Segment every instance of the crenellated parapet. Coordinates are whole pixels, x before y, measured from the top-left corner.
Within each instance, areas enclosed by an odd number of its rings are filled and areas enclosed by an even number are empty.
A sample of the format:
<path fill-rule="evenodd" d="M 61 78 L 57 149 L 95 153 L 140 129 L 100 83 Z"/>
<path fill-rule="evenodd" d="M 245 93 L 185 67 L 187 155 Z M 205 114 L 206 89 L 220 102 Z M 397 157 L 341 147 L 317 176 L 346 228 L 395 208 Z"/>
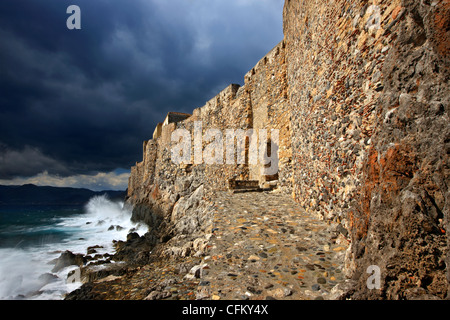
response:
<path fill-rule="evenodd" d="M 450 18 L 448 1 L 362 1 L 288 0 L 284 7 L 284 39 L 263 57 L 244 77 L 244 85 L 231 84 L 189 115 L 172 112 L 155 128 L 153 139 L 144 143 L 142 161 L 132 168 L 128 193 L 132 203 L 150 207 L 172 224 L 177 232 L 188 233 L 186 221 L 192 224 L 192 232 L 207 230 L 209 225 L 196 223 L 205 219 L 196 215 L 195 207 L 203 205 L 212 190 L 226 190 L 231 182 L 246 180 L 264 187 L 277 185 L 279 192 L 288 192 L 308 213 L 340 224 L 339 240 L 351 245 L 346 254 L 346 275 L 356 280 L 352 298 L 382 298 L 401 299 L 419 296 L 448 297 L 450 275 L 448 246 L 450 195 L 448 188 L 450 177 L 448 152 L 450 139 L 449 114 L 449 47 L 448 27 Z M 250 132 L 267 132 L 266 155 L 276 149 L 278 167 L 276 174 L 264 174 L 268 165 L 251 161 L 252 147 Z M 243 149 L 227 158 L 227 129 L 244 131 Z M 188 158 L 174 163 L 172 151 L 179 141 L 173 135 L 180 132 L 189 134 Z M 382 289 L 370 290 L 366 285 L 367 267 L 379 266 Z M 205 160 L 215 140 L 225 147 L 213 164 Z M 214 139 L 207 136 L 216 129 Z"/>

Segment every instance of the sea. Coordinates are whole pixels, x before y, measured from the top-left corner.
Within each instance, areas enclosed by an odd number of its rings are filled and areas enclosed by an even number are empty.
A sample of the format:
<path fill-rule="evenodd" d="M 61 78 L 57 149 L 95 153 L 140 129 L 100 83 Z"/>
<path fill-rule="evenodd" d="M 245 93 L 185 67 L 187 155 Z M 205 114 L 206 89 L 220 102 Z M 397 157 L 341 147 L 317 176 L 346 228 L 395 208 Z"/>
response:
<path fill-rule="evenodd" d="M 133 223 L 131 219 L 131 211 L 123 202 L 110 200 L 107 195 L 92 197 L 85 205 L 79 206 L 16 206 L 0 206 L 0 300 L 61 300 L 68 293 L 78 288 L 83 284 L 71 275 L 79 268 L 75 266 L 69 266 L 57 272 L 52 272 L 56 259 L 66 250 L 76 253 L 86 254 L 89 246 L 101 246 L 95 254 L 114 253 L 113 240 L 125 240 L 130 230 L 142 235 L 148 230 L 145 225 Z"/>

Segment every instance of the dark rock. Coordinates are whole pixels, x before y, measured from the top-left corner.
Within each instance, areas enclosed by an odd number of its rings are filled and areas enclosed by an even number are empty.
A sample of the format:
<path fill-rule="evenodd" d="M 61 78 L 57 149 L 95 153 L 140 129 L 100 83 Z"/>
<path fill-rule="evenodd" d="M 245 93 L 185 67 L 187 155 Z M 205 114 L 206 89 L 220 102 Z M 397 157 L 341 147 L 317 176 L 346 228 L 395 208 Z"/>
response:
<path fill-rule="evenodd" d="M 97 253 L 96 249 L 94 248 L 89 248 L 87 249 L 87 253 L 88 255 L 92 254 Z"/>
<path fill-rule="evenodd" d="M 336 231 L 342 234 L 343 234 L 346 238 L 348 234 L 348 230 L 343 227 L 341 223 L 340 222 L 336 228 Z"/>
<path fill-rule="evenodd" d="M 248 288 L 247 286 L 247 289 L 250 293 L 259 295 L 260 294 L 262 293 L 262 290 L 257 289 L 253 287 L 249 286 Z"/>
<path fill-rule="evenodd" d="M 95 249 L 99 249 L 104 247 L 97 245 L 93 246 L 91 246 L 87 248 L 87 254 L 92 254 L 97 253 L 97 250 Z"/>
<path fill-rule="evenodd" d="M 69 266 L 72 265 L 83 266 L 86 262 L 87 261 L 83 254 L 74 254 L 70 251 L 66 251 L 61 254 L 59 258 L 56 259 L 56 262 L 54 267 L 51 272 L 57 272 L 64 268 Z"/>
<path fill-rule="evenodd" d="M 321 277 L 317 279 L 317 283 L 320 284 L 325 284 L 326 283 L 326 279 L 322 277 Z"/>
<path fill-rule="evenodd" d="M 135 232 L 132 232 L 128 234 L 127 237 L 127 241 L 132 241 L 136 240 L 140 238 L 139 234 Z"/>
<path fill-rule="evenodd" d="M 319 291 L 320 289 L 320 285 L 318 284 L 313 284 L 311 287 L 312 290 L 315 291 Z"/>
<path fill-rule="evenodd" d="M 258 255 L 262 258 L 266 258 L 269 256 L 264 252 L 260 252 Z"/>
<path fill-rule="evenodd" d="M 88 263 L 88 266 L 97 265 L 102 265 L 106 264 L 111 263 L 111 260 L 95 260 L 97 261 L 92 261 Z"/>
<path fill-rule="evenodd" d="M 93 291 L 94 285 L 94 283 L 89 282 L 84 284 L 79 288 L 69 293 L 65 296 L 65 300 L 100 300 L 105 298 L 106 294 L 97 294 L 99 293 Z"/>

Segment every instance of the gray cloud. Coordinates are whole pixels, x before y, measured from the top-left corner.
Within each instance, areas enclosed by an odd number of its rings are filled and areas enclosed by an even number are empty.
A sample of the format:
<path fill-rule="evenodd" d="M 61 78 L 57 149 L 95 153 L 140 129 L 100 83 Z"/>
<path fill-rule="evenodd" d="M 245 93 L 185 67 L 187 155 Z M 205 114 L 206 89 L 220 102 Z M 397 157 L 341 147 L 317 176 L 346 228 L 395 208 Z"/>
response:
<path fill-rule="evenodd" d="M 94 191 L 111 190 L 126 190 L 128 183 L 129 173 L 119 173 L 115 172 L 103 173 L 99 173 L 92 175 L 77 175 L 64 177 L 50 174 L 46 171 L 45 171 L 31 177 L 15 177 L 12 179 L 0 180 L 0 185 L 15 185 L 32 184 L 40 186 L 72 187 L 75 188 L 86 188 Z"/>
<path fill-rule="evenodd" d="M 2 148 L 0 144 L 0 179 L 9 179 L 18 176 L 30 176 L 35 175 L 44 171 L 49 171 L 55 174 L 68 174 L 67 168 L 55 160 L 45 155 L 40 150 L 26 145 L 21 151 L 7 149 L 4 145 Z"/>
<path fill-rule="evenodd" d="M 0 139 L 4 144 L 0 171 L 1 177 L 32 176 L 45 171 L 63 176 L 90 175 L 100 172 L 111 172 L 117 168 L 128 168 L 141 157 L 141 141 L 150 137 L 157 122 L 161 121 L 168 111 L 190 112 L 195 108 L 201 106 L 229 83 L 242 83 L 244 74 L 253 67 L 262 56 L 282 39 L 281 19 L 283 0 L 122 0 L 108 1 L 2 0 L 0 6 Z M 80 5 L 82 15 L 82 30 L 66 30 L 66 8 L 71 4 Z M 28 157 L 38 159 L 27 167 L 22 165 Z"/>

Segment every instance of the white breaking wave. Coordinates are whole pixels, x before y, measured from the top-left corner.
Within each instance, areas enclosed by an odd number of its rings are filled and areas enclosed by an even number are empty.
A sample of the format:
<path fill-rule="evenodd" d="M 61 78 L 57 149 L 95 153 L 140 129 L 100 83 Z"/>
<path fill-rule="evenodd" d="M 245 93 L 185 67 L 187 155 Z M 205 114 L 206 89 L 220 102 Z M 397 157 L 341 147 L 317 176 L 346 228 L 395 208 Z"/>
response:
<path fill-rule="evenodd" d="M 128 233 L 132 230 L 142 236 L 147 230 L 147 226 L 131 222 L 131 211 L 124 207 L 124 202 L 113 202 L 105 196 L 98 196 L 91 199 L 85 207 L 85 213 L 64 218 L 54 221 L 49 221 L 49 228 L 70 234 L 62 243 L 41 244 L 23 249 L 15 248 L 0 248 L 0 299 L 62 299 L 65 294 L 79 287 L 82 283 L 67 283 L 67 276 L 69 272 L 75 270 L 76 266 L 67 267 L 55 273 L 51 271 L 54 266 L 51 262 L 60 256 L 61 252 L 68 250 L 74 253 L 86 254 L 87 247 L 97 245 L 104 247 L 97 250 L 96 254 L 113 253 L 113 240 L 125 240 Z"/>

